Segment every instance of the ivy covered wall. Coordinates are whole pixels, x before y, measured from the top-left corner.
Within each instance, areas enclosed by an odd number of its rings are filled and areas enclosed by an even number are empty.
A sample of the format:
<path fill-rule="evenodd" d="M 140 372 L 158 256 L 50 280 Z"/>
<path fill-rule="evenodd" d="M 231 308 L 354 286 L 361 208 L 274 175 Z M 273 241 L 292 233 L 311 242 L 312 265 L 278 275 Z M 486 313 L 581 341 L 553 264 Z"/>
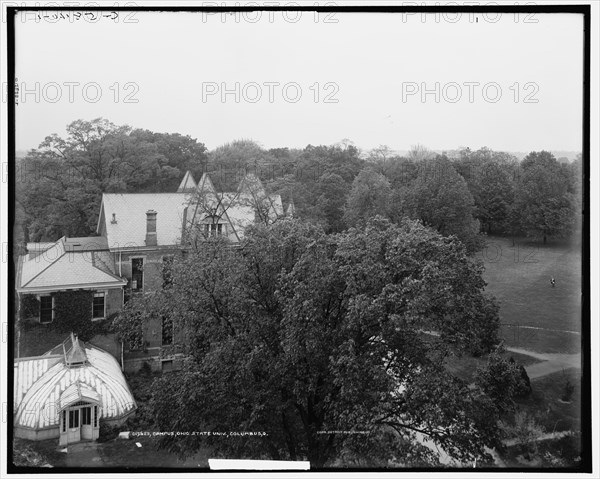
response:
<path fill-rule="evenodd" d="M 106 334 L 109 330 L 111 321 L 92 321 L 92 307 L 94 291 L 90 290 L 79 290 L 75 291 L 56 292 L 52 294 L 54 301 L 54 320 L 46 326 L 62 333 L 67 333 L 74 332 L 82 341 L 87 341 L 97 334 Z M 39 319 L 39 314 L 40 302 L 33 293 L 26 295 L 21 295 L 20 308 L 20 319 Z M 120 290 L 116 290 L 118 294 L 121 294 Z"/>
<path fill-rule="evenodd" d="M 39 318 L 40 302 L 35 295 L 30 294 L 28 295 L 21 295 L 20 298 L 21 298 L 19 312 L 19 317 L 21 320 L 31 318 Z"/>

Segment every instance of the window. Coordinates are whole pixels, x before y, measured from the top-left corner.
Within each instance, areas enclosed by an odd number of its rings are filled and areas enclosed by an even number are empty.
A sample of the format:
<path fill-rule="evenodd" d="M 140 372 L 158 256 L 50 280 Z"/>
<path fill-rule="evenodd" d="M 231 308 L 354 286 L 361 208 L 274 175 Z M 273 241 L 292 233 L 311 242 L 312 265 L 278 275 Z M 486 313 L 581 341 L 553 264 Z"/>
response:
<path fill-rule="evenodd" d="M 67 419 L 66 416 L 66 410 L 63 410 L 62 413 L 62 432 L 66 432 Z"/>
<path fill-rule="evenodd" d="M 99 293 L 94 293 L 93 302 L 93 313 L 92 318 L 95 319 L 105 318 L 105 293 L 101 292 Z"/>
<path fill-rule="evenodd" d="M 96 406 L 94 406 L 94 427 L 98 427 L 98 407 Z"/>
<path fill-rule="evenodd" d="M 215 224 L 216 223 L 213 223 L 209 224 L 205 224 L 205 236 L 208 237 L 221 236 L 223 233 L 223 224 L 219 223 Z"/>
<path fill-rule="evenodd" d="M 143 291 L 143 270 L 144 258 L 132 258 L 132 272 L 131 291 Z"/>
<path fill-rule="evenodd" d="M 163 360 L 161 364 L 162 372 L 166 372 L 173 371 L 173 361 L 171 360 Z"/>
<path fill-rule="evenodd" d="M 91 407 L 85 407 L 81 409 L 82 413 L 82 425 L 91 425 Z"/>
<path fill-rule="evenodd" d="M 40 296 L 40 323 L 48 323 L 52 322 L 54 315 L 53 310 L 54 302 L 53 297 L 48 295 L 49 296 Z"/>
<path fill-rule="evenodd" d="M 69 428 L 75 428 L 79 427 L 79 410 L 77 409 L 75 410 L 70 410 L 69 413 Z"/>
<path fill-rule="evenodd" d="M 172 269 L 174 258 L 173 256 L 163 256 L 163 268 L 162 272 L 163 280 L 163 288 L 169 287 L 173 282 Z"/>
<path fill-rule="evenodd" d="M 163 315 L 162 320 L 162 345 L 171 345 L 173 342 L 173 322 L 171 318 Z"/>

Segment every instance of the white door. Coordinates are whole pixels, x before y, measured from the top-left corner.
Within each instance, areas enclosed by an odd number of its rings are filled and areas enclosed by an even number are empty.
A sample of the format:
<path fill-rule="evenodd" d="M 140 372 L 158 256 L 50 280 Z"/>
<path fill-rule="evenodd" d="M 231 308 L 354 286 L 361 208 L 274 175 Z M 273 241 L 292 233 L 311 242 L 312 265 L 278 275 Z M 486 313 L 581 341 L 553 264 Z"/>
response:
<path fill-rule="evenodd" d="M 77 442 L 81 440 L 80 427 L 80 411 L 77 407 L 77 409 L 69 409 L 68 414 L 68 426 L 67 433 L 68 431 L 67 442 L 70 443 Z"/>
<path fill-rule="evenodd" d="M 81 407 L 81 440 L 89 440 L 93 439 L 92 432 L 92 406 Z"/>

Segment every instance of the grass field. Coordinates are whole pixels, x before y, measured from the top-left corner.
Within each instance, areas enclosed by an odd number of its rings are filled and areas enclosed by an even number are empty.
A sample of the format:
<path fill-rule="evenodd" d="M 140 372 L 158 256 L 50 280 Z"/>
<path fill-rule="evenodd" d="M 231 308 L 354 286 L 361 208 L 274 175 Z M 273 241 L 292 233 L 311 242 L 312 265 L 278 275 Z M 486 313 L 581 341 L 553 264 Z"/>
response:
<path fill-rule="evenodd" d="M 486 249 L 477 254 L 484 261 L 485 269 L 484 278 L 488 282 L 487 291 L 495 296 L 500 302 L 501 334 L 506 341 L 506 346 L 514 346 L 545 353 L 576 353 L 581 351 L 581 254 L 578 249 L 562 244 L 544 244 L 518 239 L 514 248 L 510 238 L 489 236 Z M 555 277 L 556 285 L 553 289 L 550 284 L 551 277 Z"/>

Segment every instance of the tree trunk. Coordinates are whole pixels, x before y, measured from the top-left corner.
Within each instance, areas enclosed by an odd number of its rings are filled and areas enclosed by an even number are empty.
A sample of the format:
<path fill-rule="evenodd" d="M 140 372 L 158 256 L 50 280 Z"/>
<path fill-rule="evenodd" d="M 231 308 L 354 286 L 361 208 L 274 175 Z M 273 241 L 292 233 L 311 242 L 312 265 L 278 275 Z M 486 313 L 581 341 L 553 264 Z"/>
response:
<path fill-rule="evenodd" d="M 547 241 L 547 237 L 545 233 L 543 236 L 543 244 L 546 245 Z"/>

